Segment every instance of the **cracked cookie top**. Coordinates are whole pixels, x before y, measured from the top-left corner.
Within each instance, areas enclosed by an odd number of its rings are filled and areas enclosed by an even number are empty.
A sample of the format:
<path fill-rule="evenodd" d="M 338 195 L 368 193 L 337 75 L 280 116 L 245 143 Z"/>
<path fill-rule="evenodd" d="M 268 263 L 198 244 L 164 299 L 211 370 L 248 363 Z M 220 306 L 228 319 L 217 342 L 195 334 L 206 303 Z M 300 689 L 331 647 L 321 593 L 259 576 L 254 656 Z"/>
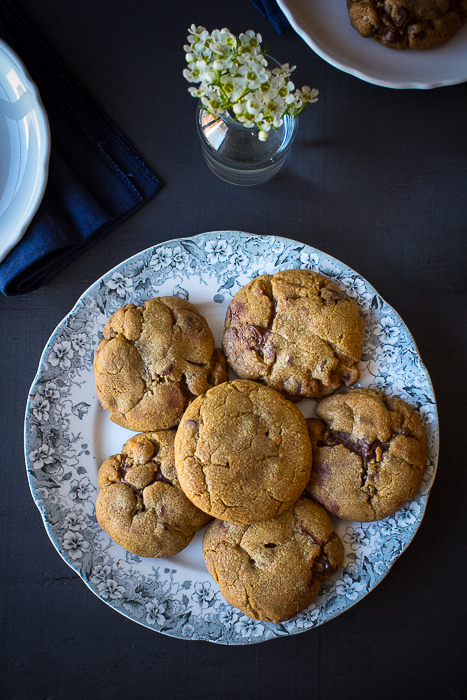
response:
<path fill-rule="evenodd" d="M 215 387 L 193 401 L 183 416 L 176 434 L 175 447 L 176 468 L 181 487 L 190 500 L 203 511 L 217 518 L 235 523 L 249 523 L 268 520 L 287 509 L 300 497 L 309 478 L 312 458 L 310 441 L 305 420 L 299 409 L 274 390 L 250 381 L 237 380 Z"/>
<path fill-rule="evenodd" d="M 361 36 L 367 38 L 372 37 L 387 48 L 424 50 L 435 48 L 444 44 L 451 39 L 465 22 L 467 18 L 467 0 L 347 0 L 347 6 L 351 23 Z"/>
<path fill-rule="evenodd" d="M 123 446 L 122 453 L 110 456 L 101 466 L 98 475 L 99 492 L 96 504 L 96 517 L 101 528 L 106 531 L 115 542 L 134 554 L 144 557 L 169 557 L 184 549 L 191 541 L 195 532 L 202 528 L 211 518 L 195 507 L 180 489 L 174 463 L 174 431 L 161 431 L 133 436 Z"/>
<path fill-rule="evenodd" d="M 108 410 L 112 421 L 130 430 L 145 431 L 166 429 L 177 425 L 187 405 L 192 399 L 215 385 L 227 380 L 227 365 L 222 351 L 214 349 L 214 339 L 205 319 L 190 302 L 177 297 L 161 297 L 147 300 L 143 306 L 126 305 L 113 314 L 104 327 L 103 338 L 96 350 L 94 358 L 94 372 L 98 399 L 104 409 Z"/>
<path fill-rule="evenodd" d="M 266 522 L 244 525 L 215 521 L 207 528 L 203 540 L 203 554 L 208 571 L 219 585 L 224 598 L 251 618 L 277 623 L 292 617 L 311 604 L 317 595 L 322 581 L 331 577 L 343 564 L 343 544 L 334 530 L 332 520 L 323 508 L 309 499 L 301 497 L 290 509 L 273 519 Z"/>
<path fill-rule="evenodd" d="M 307 489 L 310 495 L 332 513 L 345 520 L 356 521 L 372 521 L 382 519 L 394 513 L 408 500 L 415 496 L 421 485 L 427 458 L 427 447 L 426 438 L 420 418 L 413 408 L 399 398 L 392 398 L 379 391 L 361 388 L 355 388 L 346 393 L 325 398 L 318 402 L 316 412 L 320 419 L 307 419 L 308 426 L 313 448 L 313 469 Z"/>
<path fill-rule="evenodd" d="M 361 309 L 354 300 L 343 298 L 339 287 L 319 273 L 306 270 L 286 270 L 276 274 L 257 277 L 239 291 L 232 300 L 226 314 L 223 344 L 228 363 L 241 378 L 260 381 L 293 399 L 322 397 L 330 394 L 343 384 L 349 386 L 359 379 L 358 367 L 363 347 L 364 321 Z"/>

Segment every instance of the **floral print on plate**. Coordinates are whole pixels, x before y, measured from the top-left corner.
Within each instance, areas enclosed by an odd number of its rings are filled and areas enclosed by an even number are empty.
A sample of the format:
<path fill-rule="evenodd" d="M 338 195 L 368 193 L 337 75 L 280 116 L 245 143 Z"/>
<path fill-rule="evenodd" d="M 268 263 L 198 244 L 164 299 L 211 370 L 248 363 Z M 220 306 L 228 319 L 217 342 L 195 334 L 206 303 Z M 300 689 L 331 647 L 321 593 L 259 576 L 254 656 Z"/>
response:
<path fill-rule="evenodd" d="M 51 540 L 63 558 L 97 596 L 124 615 L 149 628 L 179 638 L 211 641 L 226 644 L 250 644 L 311 629 L 343 612 L 367 595 L 382 579 L 413 538 L 421 522 L 435 474 L 438 451 L 438 427 L 436 403 L 430 378 L 407 328 L 398 315 L 357 272 L 314 248 L 285 238 L 260 236 L 234 231 L 216 231 L 164 243 L 139 253 L 111 270 L 87 290 L 52 335 L 45 348 L 30 392 L 25 421 L 25 455 L 31 490 Z M 97 401 L 92 367 L 93 353 L 107 318 L 125 303 L 141 304 L 153 296 L 176 295 L 191 300 L 206 317 L 219 346 L 221 341 L 225 311 L 233 295 L 254 276 L 294 268 L 314 269 L 331 278 L 362 305 L 367 323 L 359 384 L 384 390 L 405 400 L 420 412 L 428 436 L 429 458 L 421 490 L 415 499 L 392 516 L 374 523 L 350 523 L 334 518 L 335 526 L 345 545 L 344 565 L 334 578 L 324 583 L 317 599 L 310 607 L 292 619 L 279 624 L 254 621 L 226 603 L 203 563 L 200 532 L 185 550 L 169 560 L 141 559 L 120 548 L 98 527 L 95 516 L 98 467 L 109 454 L 118 453 L 131 432 L 113 425 Z M 306 416 L 312 414 L 314 401 L 304 401 L 299 404 Z"/>

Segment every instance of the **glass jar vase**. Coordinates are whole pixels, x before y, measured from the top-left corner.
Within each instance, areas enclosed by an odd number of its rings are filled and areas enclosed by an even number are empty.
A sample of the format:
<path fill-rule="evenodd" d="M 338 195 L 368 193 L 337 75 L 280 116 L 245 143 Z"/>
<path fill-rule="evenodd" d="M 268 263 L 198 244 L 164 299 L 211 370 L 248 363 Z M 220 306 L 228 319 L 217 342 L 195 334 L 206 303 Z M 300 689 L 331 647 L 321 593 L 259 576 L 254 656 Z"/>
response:
<path fill-rule="evenodd" d="M 266 141 L 258 140 L 259 127 L 247 128 L 237 121 L 227 112 L 214 116 L 205 110 L 200 102 L 197 111 L 197 127 L 204 157 L 208 166 L 220 178 L 232 184 L 243 186 L 257 185 L 266 182 L 276 175 L 285 164 L 298 127 L 298 117 L 285 116 L 281 127 L 270 130 Z"/>

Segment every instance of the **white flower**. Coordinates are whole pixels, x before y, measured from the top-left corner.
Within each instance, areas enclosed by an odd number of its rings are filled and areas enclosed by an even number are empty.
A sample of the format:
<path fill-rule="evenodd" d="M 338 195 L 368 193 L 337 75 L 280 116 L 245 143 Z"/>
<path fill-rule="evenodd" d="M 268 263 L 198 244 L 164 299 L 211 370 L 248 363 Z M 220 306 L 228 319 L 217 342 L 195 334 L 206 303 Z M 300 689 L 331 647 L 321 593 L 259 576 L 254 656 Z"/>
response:
<path fill-rule="evenodd" d="M 146 605 L 146 621 L 151 625 L 155 623 L 162 625 L 164 624 L 166 617 L 167 608 L 167 604 L 163 601 L 157 602 L 148 602 Z"/>
<path fill-rule="evenodd" d="M 408 504 L 406 508 L 402 508 L 399 513 L 398 522 L 399 526 L 403 527 L 407 527 L 414 524 L 417 520 L 419 516 L 421 509 L 420 505 L 415 501 L 413 501 Z"/>
<path fill-rule="evenodd" d="M 350 276 L 348 277 L 342 277 L 341 280 L 342 284 L 346 287 L 346 291 L 347 295 L 352 297 L 359 296 L 365 293 L 366 289 L 365 283 L 363 279 L 357 276 L 354 277 Z"/>
<path fill-rule="evenodd" d="M 181 246 L 176 246 L 172 252 L 172 258 L 174 266 L 179 270 L 181 270 L 185 267 L 187 259 L 187 255 Z"/>
<path fill-rule="evenodd" d="M 304 611 L 300 615 L 285 623 L 286 628 L 291 632 L 293 632 L 295 628 L 302 629 L 307 629 L 315 625 L 318 619 L 319 615 L 319 609 L 314 605 L 309 609 Z"/>
<path fill-rule="evenodd" d="M 94 487 L 92 486 L 88 477 L 85 477 L 79 480 L 72 480 L 70 486 L 71 486 L 69 494 L 70 498 L 78 502 L 81 502 L 87 499 L 92 492 L 94 491 Z"/>
<path fill-rule="evenodd" d="M 246 101 L 246 109 L 248 113 L 249 114 L 256 117 L 259 113 L 261 109 L 261 106 L 257 99 L 256 100 L 254 97 L 250 98 Z"/>
<path fill-rule="evenodd" d="M 127 291 L 131 291 L 133 287 L 133 283 L 131 279 L 124 277 L 120 272 L 116 272 L 112 274 L 111 279 L 107 280 L 106 285 L 119 296 L 123 298 L 126 296 Z"/>
<path fill-rule="evenodd" d="M 260 50 L 260 45 L 262 41 L 262 37 L 259 33 L 255 35 L 254 31 L 248 30 L 247 32 L 240 34 L 239 39 L 243 45 L 249 46 L 253 50 Z"/>
<path fill-rule="evenodd" d="M 304 102 L 313 103 L 317 101 L 319 92 L 317 89 L 312 89 L 308 86 L 303 86 L 301 91 L 299 90 L 297 91 L 301 100 Z"/>
<path fill-rule="evenodd" d="M 47 399 L 52 400 L 56 400 L 61 396 L 58 390 L 58 386 L 54 381 L 49 381 L 44 384 L 38 384 L 36 388 L 36 393 Z"/>
<path fill-rule="evenodd" d="M 317 254 L 308 252 L 304 250 L 302 250 L 299 257 L 301 265 L 301 268 L 316 268 L 319 262 L 319 258 Z"/>
<path fill-rule="evenodd" d="M 53 464 L 56 460 L 53 449 L 46 444 L 42 444 L 40 448 L 29 453 L 29 458 L 33 464 L 35 469 L 40 469 L 47 465 Z"/>
<path fill-rule="evenodd" d="M 235 609 L 231 608 L 227 608 L 218 614 L 219 620 L 222 624 L 230 626 L 237 621 L 239 616 Z"/>
<path fill-rule="evenodd" d="M 380 348 L 379 357 L 379 361 L 390 364 L 394 364 L 400 360 L 400 347 L 393 345 L 384 345 Z"/>
<path fill-rule="evenodd" d="M 388 517 L 382 521 L 381 530 L 381 535 L 387 538 L 388 537 L 394 535 L 398 530 L 398 525 L 394 517 Z"/>
<path fill-rule="evenodd" d="M 352 527 L 347 527 L 345 533 L 342 538 L 345 543 L 349 544 L 352 550 L 358 550 L 362 546 L 368 545 L 369 541 L 369 536 L 367 531 L 360 526 L 356 526 Z"/>
<path fill-rule="evenodd" d="M 392 317 L 383 317 L 379 324 L 375 324 L 373 331 L 375 335 L 379 336 L 380 343 L 394 344 L 398 337 L 400 332 L 398 328 L 394 324 Z"/>
<path fill-rule="evenodd" d="M 264 630 L 264 626 L 258 623 L 254 620 L 244 615 L 234 624 L 234 629 L 236 633 L 245 638 L 252 637 L 259 637 L 263 634 Z"/>
<path fill-rule="evenodd" d="M 249 264 L 250 260 L 244 253 L 243 251 L 239 250 L 233 254 L 229 259 L 229 263 L 226 268 L 230 271 L 234 271 L 240 267 L 244 267 Z"/>
<path fill-rule="evenodd" d="M 85 539 L 81 533 L 69 530 L 64 534 L 63 544 L 64 548 L 69 556 L 74 560 L 81 558 L 83 554 L 91 549 L 90 543 Z"/>
<path fill-rule="evenodd" d="M 318 90 L 305 86 L 299 91 L 290 79 L 291 73 L 295 70 L 295 66 L 290 67 L 288 63 L 272 70 L 267 68 L 268 62 L 261 47 L 262 37 L 250 29 L 236 37 L 226 28 L 214 30 L 211 34 L 202 26 L 190 25 L 188 43 L 184 47 L 188 67 L 183 70 L 183 75 L 188 82 L 200 84 L 198 88 L 189 87 L 190 94 L 200 100 L 206 110 L 214 114 L 228 109 L 245 128 L 259 127 L 258 139 L 265 142 L 271 128 L 276 129 L 281 126 L 285 115 L 297 116 L 306 105 L 317 101 Z"/>
<path fill-rule="evenodd" d="M 40 422 L 49 420 L 50 403 L 48 400 L 37 394 L 31 398 L 30 406 L 32 413 L 36 419 Z"/>
<path fill-rule="evenodd" d="M 172 251 L 169 247 L 161 246 L 156 249 L 151 258 L 149 265 L 156 270 L 167 267 L 171 264 L 172 258 Z"/>
<path fill-rule="evenodd" d="M 69 512 L 66 517 L 63 524 L 64 528 L 70 531 L 78 531 L 86 528 L 86 524 L 85 519 L 82 513 L 76 512 Z"/>
<path fill-rule="evenodd" d="M 121 598 L 125 592 L 125 588 L 119 585 L 115 579 L 108 579 L 98 584 L 97 589 L 98 593 L 105 599 L 109 599 L 114 600 Z"/>
<path fill-rule="evenodd" d="M 108 579 L 112 571 L 111 566 L 107 565 L 96 565 L 93 570 L 92 575 L 89 582 L 96 584 L 103 582 Z"/>
<path fill-rule="evenodd" d="M 228 260 L 232 251 L 230 245 L 226 241 L 222 240 L 211 240 L 206 242 L 205 248 L 208 253 L 207 260 L 209 264 L 214 265 L 220 262 L 224 262 Z"/>
<path fill-rule="evenodd" d="M 341 580 L 336 583 L 336 591 L 338 595 L 342 595 L 349 599 L 354 601 L 358 599 L 358 594 L 363 590 L 364 584 L 358 581 L 353 580 L 348 574 L 345 574 Z"/>
<path fill-rule="evenodd" d="M 73 356 L 73 352 L 71 342 L 67 340 L 55 344 L 54 345 L 48 359 L 49 364 L 56 368 L 57 364 L 62 370 L 68 370 L 71 366 L 71 360 Z"/>
<path fill-rule="evenodd" d="M 77 351 L 78 354 L 82 357 L 86 355 L 87 351 L 88 338 L 86 334 L 82 333 L 78 333 L 73 339 L 72 343 L 73 349 Z"/>
<path fill-rule="evenodd" d="M 191 596 L 194 601 L 199 604 L 200 607 L 204 609 L 209 607 L 215 595 L 211 587 L 209 582 L 201 583 L 202 582 L 197 582 L 194 587 L 195 591 Z"/>

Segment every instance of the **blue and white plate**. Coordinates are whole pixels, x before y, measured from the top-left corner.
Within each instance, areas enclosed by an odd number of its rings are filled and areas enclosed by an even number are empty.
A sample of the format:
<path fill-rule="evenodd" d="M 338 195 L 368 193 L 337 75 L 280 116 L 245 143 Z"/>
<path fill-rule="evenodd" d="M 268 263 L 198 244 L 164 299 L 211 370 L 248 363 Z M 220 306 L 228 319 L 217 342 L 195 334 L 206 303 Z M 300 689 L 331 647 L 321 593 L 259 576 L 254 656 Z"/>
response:
<path fill-rule="evenodd" d="M 140 253 L 117 266 L 88 289 L 50 337 L 42 356 L 37 375 L 32 385 L 25 420 L 25 455 L 31 490 L 51 540 L 63 558 L 98 597 L 120 613 L 149 628 L 176 637 L 230 644 L 247 644 L 298 633 L 315 627 L 343 612 L 367 595 L 383 578 L 413 538 L 421 522 L 436 469 L 438 450 L 438 427 L 436 403 L 429 376 L 409 331 L 398 315 L 359 274 L 337 260 L 309 246 L 281 237 L 263 237 L 235 231 L 217 231 L 163 243 Z M 361 367 L 361 386 L 378 387 L 407 401 L 421 413 L 428 439 L 429 459 L 422 487 L 417 497 L 392 516 L 374 523 L 351 523 L 334 518 L 336 528 L 345 545 L 344 568 L 323 585 L 320 595 L 310 607 L 291 620 L 280 624 L 253 621 L 225 602 L 203 563 L 200 532 L 186 549 L 170 559 L 140 559 L 118 546 L 98 527 L 95 516 L 98 468 L 109 455 L 117 453 L 133 433 L 113 424 L 97 401 L 92 366 L 93 354 L 106 320 L 122 305 L 131 302 L 139 304 L 156 295 L 178 295 L 195 304 L 207 319 L 219 346 L 221 342 L 225 311 L 233 295 L 255 276 L 295 267 L 317 270 L 334 280 L 363 307 L 367 325 Z M 315 402 L 309 400 L 299 403 L 305 415 L 312 415 Z"/>

